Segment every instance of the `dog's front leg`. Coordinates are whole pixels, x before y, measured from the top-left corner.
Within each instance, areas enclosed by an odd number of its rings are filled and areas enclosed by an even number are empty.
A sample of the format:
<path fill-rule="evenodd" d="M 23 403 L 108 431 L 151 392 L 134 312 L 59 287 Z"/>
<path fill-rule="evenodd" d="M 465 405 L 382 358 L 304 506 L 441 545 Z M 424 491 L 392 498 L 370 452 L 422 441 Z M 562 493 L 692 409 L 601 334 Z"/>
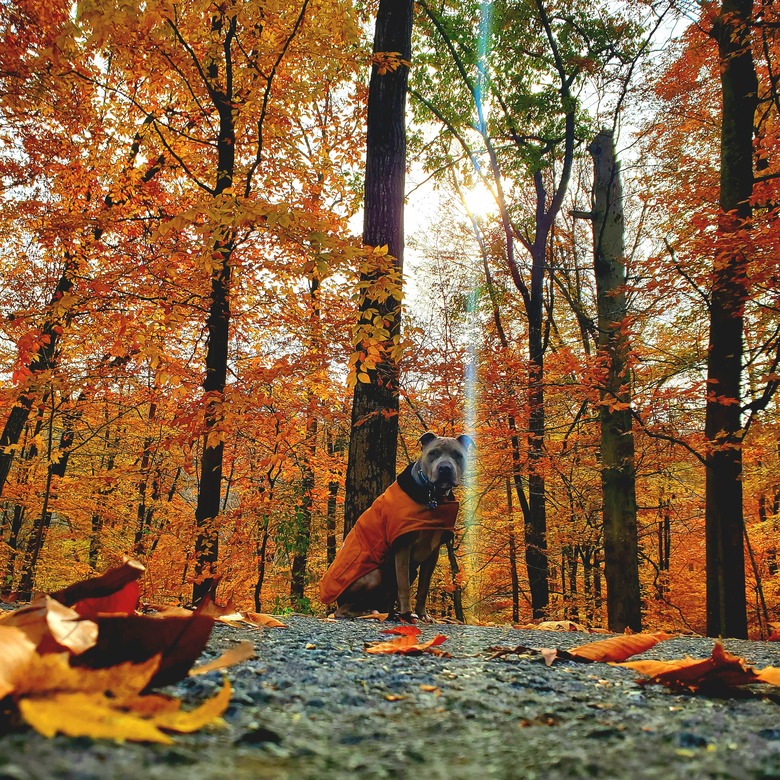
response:
<path fill-rule="evenodd" d="M 437 546 L 435 550 L 421 564 L 419 569 L 415 611 L 419 619 L 426 622 L 430 622 L 431 618 L 427 615 L 426 608 L 426 603 L 432 577 L 439 555 L 440 546 Z"/>
<path fill-rule="evenodd" d="M 395 551 L 395 567 L 398 596 L 399 610 L 398 615 L 400 619 L 408 622 L 412 622 L 411 603 L 410 568 L 411 542 L 398 547 Z"/>

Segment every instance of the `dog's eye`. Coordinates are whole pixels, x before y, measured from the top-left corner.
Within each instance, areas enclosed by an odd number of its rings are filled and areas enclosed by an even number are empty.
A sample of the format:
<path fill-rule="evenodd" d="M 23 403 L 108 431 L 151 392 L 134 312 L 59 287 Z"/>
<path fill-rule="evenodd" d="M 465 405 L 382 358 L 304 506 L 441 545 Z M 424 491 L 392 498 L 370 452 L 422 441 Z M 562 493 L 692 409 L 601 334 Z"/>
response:
<path fill-rule="evenodd" d="M 455 454 L 454 452 L 454 457 L 457 461 L 461 461 L 465 458 L 464 457 L 461 453 L 457 452 Z"/>
<path fill-rule="evenodd" d="M 433 449 L 429 454 L 429 456 L 435 458 L 439 456 L 441 452 L 437 449 Z"/>

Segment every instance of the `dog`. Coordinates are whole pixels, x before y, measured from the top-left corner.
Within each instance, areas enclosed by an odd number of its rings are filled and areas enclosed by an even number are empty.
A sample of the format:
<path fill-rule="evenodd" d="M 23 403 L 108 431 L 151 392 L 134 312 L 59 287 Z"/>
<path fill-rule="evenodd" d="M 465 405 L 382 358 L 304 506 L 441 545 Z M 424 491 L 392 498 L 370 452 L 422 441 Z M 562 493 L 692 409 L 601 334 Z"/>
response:
<path fill-rule="evenodd" d="M 468 454 L 475 446 L 470 436 L 439 437 L 429 432 L 420 437 L 421 457 L 405 469 L 392 484 L 358 519 L 320 583 L 320 597 L 324 604 L 337 603 L 335 618 L 357 617 L 375 612 L 388 612 L 391 618 L 405 622 L 430 621 L 426 608 L 428 592 L 442 543 L 452 537 L 459 507 L 452 492 L 462 481 Z M 411 586 L 416 576 L 418 580 L 414 612 L 411 608 Z"/>

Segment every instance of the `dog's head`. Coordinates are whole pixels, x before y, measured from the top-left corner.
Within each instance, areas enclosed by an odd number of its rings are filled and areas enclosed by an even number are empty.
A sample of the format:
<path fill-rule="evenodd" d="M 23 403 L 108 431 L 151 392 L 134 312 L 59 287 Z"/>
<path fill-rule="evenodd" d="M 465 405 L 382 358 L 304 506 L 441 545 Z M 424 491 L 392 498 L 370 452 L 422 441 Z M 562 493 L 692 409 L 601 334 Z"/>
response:
<path fill-rule="evenodd" d="M 423 449 L 419 462 L 420 469 L 429 483 L 433 486 L 437 493 L 444 493 L 461 483 L 466 464 L 466 457 L 469 450 L 475 446 L 473 441 L 468 435 L 461 435 L 456 438 L 444 437 L 439 437 L 432 433 L 428 432 L 419 439 Z"/>

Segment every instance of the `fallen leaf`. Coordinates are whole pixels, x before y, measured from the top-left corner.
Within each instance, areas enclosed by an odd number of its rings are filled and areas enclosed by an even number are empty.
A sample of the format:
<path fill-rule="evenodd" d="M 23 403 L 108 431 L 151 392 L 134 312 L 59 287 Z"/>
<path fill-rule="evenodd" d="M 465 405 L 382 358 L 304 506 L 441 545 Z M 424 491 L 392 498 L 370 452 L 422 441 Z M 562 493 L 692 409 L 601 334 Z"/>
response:
<path fill-rule="evenodd" d="M 189 672 L 189 676 L 193 676 L 228 667 L 252 658 L 255 656 L 254 645 L 251 641 L 243 641 L 222 653 L 219 657 L 209 662 L 193 668 Z"/>
<path fill-rule="evenodd" d="M 403 695 L 393 694 L 385 694 L 385 699 L 392 702 L 406 699 L 407 697 Z"/>
<path fill-rule="evenodd" d="M 757 671 L 758 678 L 762 682 L 777 686 L 780 686 L 780 667 L 765 667 L 766 668 Z"/>
<path fill-rule="evenodd" d="M 287 625 L 273 616 L 266 614 L 254 612 L 243 612 L 242 614 L 245 622 L 259 626 L 273 628 L 271 627 L 286 628 Z"/>
<path fill-rule="evenodd" d="M 122 565 L 109 569 L 99 576 L 87 579 L 69 586 L 50 595 L 60 603 L 72 607 L 82 617 L 94 617 L 101 613 L 117 613 L 128 614 L 134 612 L 138 604 L 140 589 L 138 580 L 145 571 L 145 567 L 139 561 L 126 557 Z"/>
<path fill-rule="evenodd" d="M 17 698 L 23 696 L 40 696 L 44 694 L 63 692 L 80 692 L 109 693 L 116 697 L 124 697 L 136 694 L 148 687 L 160 664 L 160 655 L 154 656 L 139 664 L 125 663 L 101 669 L 93 669 L 70 665 L 68 654 L 63 652 L 32 656 L 16 684 L 14 694 Z"/>
<path fill-rule="evenodd" d="M 547 667 L 550 667 L 556 659 L 558 655 L 558 650 L 554 648 L 540 648 L 539 651 Z"/>
<path fill-rule="evenodd" d="M 622 661 L 634 655 L 644 652 L 662 641 L 672 638 L 674 636 L 661 632 L 650 634 L 623 634 L 611 638 L 590 643 L 573 648 L 568 651 L 571 655 L 593 661 Z"/>
<path fill-rule="evenodd" d="M 370 644 L 365 648 L 366 652 L 373 654 L 389 654 L 418 655 L 423 653 L 440 654 L 434 648 L 446 641 L 447 637 L 439 634 L 427 642 L 418 643 L 417 634 L 403 633 L 392 640 Z M 383 633 L 400 633 L 396 629 Z"/>
<path fill-rule="evenodd" d="M 9 614 L 3 622 L 2 626 L 15 626 L 24 632 L 35 645 L 38 653 L 55 652 L 64 648 L 76 655 L 80 655 L 95 646 L 98 635 L 98 627 L 96 623 L 82 618 L 78 613 L 49 596 L 41 596 L 31 603 Z"/>
<path fill-rule="evenodd" d="M 587 628 L 573 621 L 567 620 L 560 620 L 558 621 L 543 621 L 537 624 L 531 623 L 520 625 L 513 625 L 513 628 L 521 630 L 537 630 L 560 631 L 575 631 L 588 632 Z"/>
<path fill-rule="evenodd" d="M 35 644 L 24 631 L 15 626 L 0 625 L 0 671 L 0 700 L 15 690 L 17 682 L 35 653 Z"/>
<path fill-rule="evenodd" d="M 31 697 L 22 699 L 19 703 L 19 710 L 24 720 L 43 736 L 52 737 L 59 733 L 74 737 L 84 737 L 110 739 L 120 742 L 127 741 L 152 742 L 171 745 L 172 739 L 161 731 L 152 721 L 117 709 L 113 706 L 114 701 L 100 693 L 59 693 L 46 698 Z"/>
<path fill-rule="evenodd" d="M 154 717 L 153 721 L 160 728 L 181 733 L 191 733 L 200 729 L 206 725 L 213 723 L 224 713 L 229 704 L 231 696 L 231 685 L 226 678 L 223 687 L 216 695 L 193 710 L 162 713 Z"/>
<path fill-rule="evenodd" d="M 720 641 L 716 641 L 710 658 L 697 660 L 689 657 L 675 661 L 637 661 L 612 664 L 633 669 L 659 683 L 675 688 L 680 688 L 695 691 L 737 687 L 754 683 L 764 682 L 772 684 L 780 683 L 778 670 L 773 667 L 768 667 L 763 670 L 755 670 L 742 659 L 727 652 Z"/>
<path fill-rule="evenodd" d="M 178 608 L 151 615 L 102 615 L 95 618 L 99 628 L 97 645 L 73 662 L 77 664 L 94 668 L 106 668 L 119 663 L 130 662 L 139 663 L 153 656 L 161 655 L 160 667 L 149 683 L 149 688 L 172 683 L 184 678 L 202 652 L 209 638 L 215 619 L 208 614 L 210 599 L 205 597 L 195 612 Z"/>
<path fill-rule="evenodd" d="M 419 686 L 421 691 L 426 692 L 436 692 L 440 690 L 437 686 L 426 684 L 422 684 Z"/>
<path fill-rule="evenodd" d="M 357 615 L 358 619 L 371 620 L 376 620 L 380 622 L 386 621 L 389 616 L 389 613 L 384 613 L 374 612 L 374 613 L 363 615 L 358 616 Z"/>
<path fill-rule="evenodd" d="M 387 629 L 383 629 L 380 633 L 408 636 L 420 636 L 421 630 L 418 626 L 409 624 L 403 625 Z"/>

